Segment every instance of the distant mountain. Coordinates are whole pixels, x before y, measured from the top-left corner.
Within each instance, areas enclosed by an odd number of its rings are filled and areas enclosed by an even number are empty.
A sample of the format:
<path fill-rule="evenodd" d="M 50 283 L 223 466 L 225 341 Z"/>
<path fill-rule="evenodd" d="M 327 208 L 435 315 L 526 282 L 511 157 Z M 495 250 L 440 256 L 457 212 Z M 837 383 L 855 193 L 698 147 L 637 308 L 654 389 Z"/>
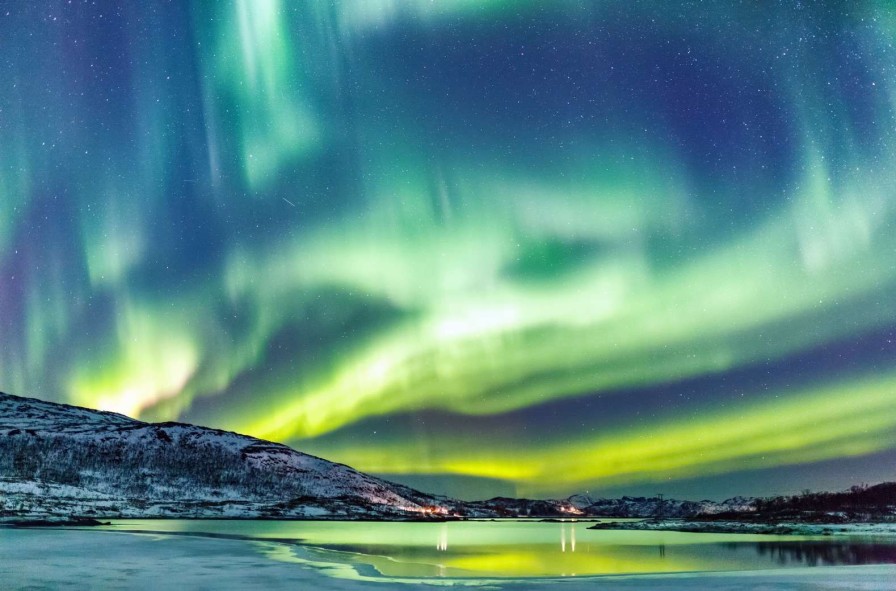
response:
<path fill-rule="evenodd" d="M 426 518 L 456 509 L 451 502 L 360 473 L 352 468 L 299 452 L 285 446 L 229 432 L 177 423 L 149 424 L 120 415 L 19 397 L 0 393 L 0 520 L 63 517 L 194 517 L 311 518 Z"/>
<path fill-rule="evenodd" d="M 552 500 L 539 500 L 498 497 L 484 501 L 468 502 L 463 504 L 463 511 L 470 515 L 509 517 L 528 517 L 584 518 L 591 517 L 672 518 L 691 518 L 738 511 L 746 513 L 754 511 L 753 499 L 737 497 L 720 502 L 706 500 L 698 501 L 640 497 L 625 497 L 613 499 L 594 499 L 586 495 L 574 495 L 566 499 Z"/>
<path fill-rule="evenodd" d="M 757 499 L 752 503 L 751 511 L 743 511 L 737 509 L 703 517 L 708 520 L 733 519 L 740 521 L 761 521 L 772 522 L 791 521 L 812 523 L 896 522 L 896 482 L 884 482 L 872 486 L 864 485 L 852 486 L 849 490 L 837 492 L 817 492 L 805 491 L 799 495 L 769 497 Z"/>
<path fill-rule="evenodd" d="M 584 512 L 580 511 L 567 500 L 540 500 L 498 497 L 482 501 L 464 502 L 460 510 L 465 516 L 476 517 L 546 517 L 567 518 L 588 516 Z"/>
<path fill-rule="evenodd" d="M 591 516 L 646 518 L 650 517 L 673 518 L 687 518 L 731 512 L 751 512 L 755 510 L 753 498 L 735 497 L 721 502 L 717 502 L 708 500 L 694 501 L 671 499 L 665 499 L 657 497 L 625 497 L 617 499 L 599 499 L 582 508 L 583 512 Z"/>

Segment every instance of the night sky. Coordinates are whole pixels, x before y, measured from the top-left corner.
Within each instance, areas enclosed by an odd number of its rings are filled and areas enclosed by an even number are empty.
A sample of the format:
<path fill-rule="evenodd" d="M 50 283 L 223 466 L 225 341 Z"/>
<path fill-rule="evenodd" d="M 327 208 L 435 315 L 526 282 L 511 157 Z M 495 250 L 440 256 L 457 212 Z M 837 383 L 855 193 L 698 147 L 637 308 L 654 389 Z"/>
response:
<path fill-rule="evenodd" d="M 430 490 L 462 496 L 651 493 L 701 497 L 775 493 L 896 479 L 896 11 L 888 0 L 871 1 L 307 0 L 162 1 L 2 0 L 0 18 L 0 390 L 120 412 L 146 420 L 180 420 L 252 434 Z"/>

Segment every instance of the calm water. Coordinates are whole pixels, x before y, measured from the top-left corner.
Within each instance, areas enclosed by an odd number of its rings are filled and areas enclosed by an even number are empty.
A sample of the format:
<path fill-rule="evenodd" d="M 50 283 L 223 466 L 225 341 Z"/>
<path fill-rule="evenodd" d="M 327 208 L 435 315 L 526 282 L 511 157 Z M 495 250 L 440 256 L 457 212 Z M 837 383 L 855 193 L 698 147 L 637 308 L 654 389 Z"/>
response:
<path fill-rule="evenodd" d="M 285 543 L 269 555 L 274 559 L 285 559 L 301 545 L 303 552 L 322 562 L 348 562 L 365 571 L 396 577 L 537 577 L 708 571 L 758 570 L 812 566 L 896 563 L 896 539 L 846 538 L 683 533 L 670 532 L 587 530 L 592 522 L 484 521 L 439 523 L 131 520 L 117 521 L 104 529 L 160 532 L 176 534 L 200 534 Z"/>

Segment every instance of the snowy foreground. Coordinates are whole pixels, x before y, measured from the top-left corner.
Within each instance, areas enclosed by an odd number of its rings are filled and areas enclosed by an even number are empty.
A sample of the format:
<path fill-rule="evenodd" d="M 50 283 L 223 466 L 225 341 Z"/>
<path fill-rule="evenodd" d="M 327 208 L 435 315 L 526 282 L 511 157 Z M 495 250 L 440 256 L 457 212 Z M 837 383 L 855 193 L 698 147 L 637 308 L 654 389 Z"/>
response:
<path fill-rule="evenodd" d="M 893 590 L 896 579 L 896 565 L 800 568 L 780 571 L 757 571 L 724 573 L 624 576 L 556 579 L 453 581 L 448 580 L 406 581 L 361 575 L 346 565 L 314 563 L 301 547 L 270 542 L 61 529 L 22 529 L 0 528 L 0 586 L 4 589 L 156 589 L 275 590 L 430 589 L 436 586 L 460 586 L 487 589 L 531 590 L 551 588 L 568 591 L 603 589 L 630 589 L 660 591 L 683 589 L 707 589 L 726 591 L 754 589 L 794 590 Z"/>

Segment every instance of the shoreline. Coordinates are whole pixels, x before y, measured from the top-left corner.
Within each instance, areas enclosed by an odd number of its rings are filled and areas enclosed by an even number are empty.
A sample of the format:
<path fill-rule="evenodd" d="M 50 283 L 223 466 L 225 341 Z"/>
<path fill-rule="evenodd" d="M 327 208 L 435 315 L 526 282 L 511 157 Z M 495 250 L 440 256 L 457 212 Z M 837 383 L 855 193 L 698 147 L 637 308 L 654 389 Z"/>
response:
<path fill-rule="evenodd" d="M 518 517 L 490 518 L 462 517 L 400 518 L 374 518 L 369 516 L 297 517 L 213 516 L 176 517 L 152 515 L 148 516 L 105 516 L 97 517 L 75 516 L 30 516 L 19 518 L 8 516 L 0 517 L 0 527 L 19 528 L 86 528 L 112 525 L 111 521 L 167 521 L 173 519 L 187 521 L 249 521 L 272 522 L 423 523 L 440 523 L 474 521 L 508 521 L 564 523 L 594 523 L 586 529 L 593 530 L 650 531 L 669 531 L 689 533 L 707 533 L 810 536 L 857 535 L 896 536 L 896 522 L 877 522 L 809 523 L 778 521 L 772 522 L 727 520 L 721 521 L 680 519 L 656 520 L 645 518 L 594 516 L 571 517 L 562 519 L 551 517 Z"/>
<path fill-rule="evenodd" d="M 18 518 L 0 518 L 0 527 L 6 526 L 23 527 L 41 527 L 64 526 L 85 527 L 109 525 L 108 521 L 138 520 L 143 521 L 248 521 L 271 522 L 340 522 L 403 523 L 442 523 L 464 521 L 495 520 L 493 519 L 467 518 L 438 518 L 434 519 L 418 518 L 384 518 L 336 516 L 332 517 L 270 517 L 242 516 L 166 516 L 153 515 L 149 516 L 107 516 L 97 517 L 52 517 L 42 518 L 38 517 Z"/>

